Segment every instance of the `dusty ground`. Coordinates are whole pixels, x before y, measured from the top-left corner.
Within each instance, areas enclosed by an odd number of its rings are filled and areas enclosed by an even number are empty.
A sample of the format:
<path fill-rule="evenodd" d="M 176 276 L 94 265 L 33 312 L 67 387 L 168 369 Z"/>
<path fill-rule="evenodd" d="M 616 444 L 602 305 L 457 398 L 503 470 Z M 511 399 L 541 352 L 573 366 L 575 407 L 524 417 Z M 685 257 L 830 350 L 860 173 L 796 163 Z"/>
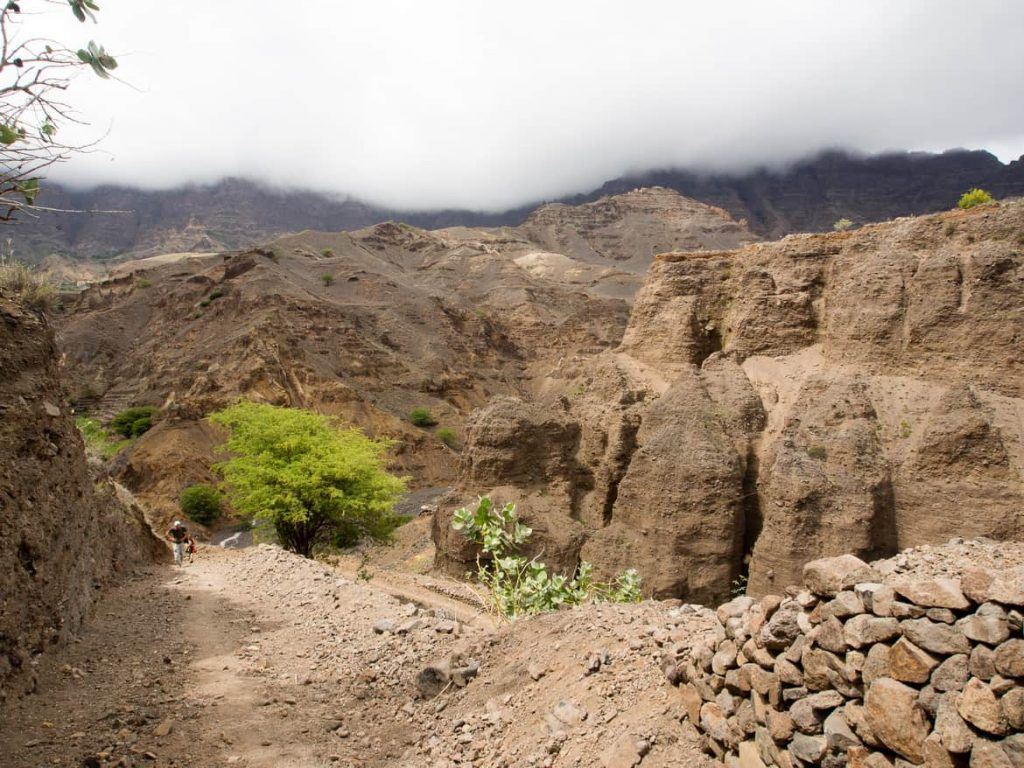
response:
<path fill-rule="evenodd" d="M 605 766 L 605 751 L 621 743 L 644 746 L 644 766 L 699 764 L 702 760 L 679 726 L 680 705 L 657 666 L 661 644 L 687 640 L 706 625 L 702 610 L 650 602 L 635 606 L 590 606 L 501 627 L 458 594 L 460 585 L 413 573 L 404 581 L 400 571 L 371 566 L 371 581 L 344 576 L 344 569 L 304 560 L 275 548 L 260 546 L 236 552 L 204 547 L 192 565 L 141 570 L 102 596 L 78 640 L 62 652 L 37 659 L 38 692 L 10 700 L 0 711 L 0 763 L 6 768 L 52 766 L 258 766 L 279 768 L 317 766 Z M 415 679 L 425 665 L 455 654 L 480 660 L 480 675 L 465 688 L 451 688 L 435 698 L 420 697 Z M 594 653 L 603 660 L 602 670 L 589 670 Z M 377 633 L 383 620 L 392 630 Z"/>

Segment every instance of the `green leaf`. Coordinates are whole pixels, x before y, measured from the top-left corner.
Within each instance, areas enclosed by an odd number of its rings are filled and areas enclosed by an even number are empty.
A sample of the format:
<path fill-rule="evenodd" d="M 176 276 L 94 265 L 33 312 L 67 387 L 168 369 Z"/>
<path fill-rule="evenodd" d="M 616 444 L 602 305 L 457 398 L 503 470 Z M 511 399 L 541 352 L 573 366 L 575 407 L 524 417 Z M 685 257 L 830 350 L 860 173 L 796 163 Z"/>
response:
<path fill-rule="evenodd" d="M 0 125 L 0 143 L 7 145 L 13 144 L 21 138 L 20 132 L 14 127 L 7 125 Z"/>

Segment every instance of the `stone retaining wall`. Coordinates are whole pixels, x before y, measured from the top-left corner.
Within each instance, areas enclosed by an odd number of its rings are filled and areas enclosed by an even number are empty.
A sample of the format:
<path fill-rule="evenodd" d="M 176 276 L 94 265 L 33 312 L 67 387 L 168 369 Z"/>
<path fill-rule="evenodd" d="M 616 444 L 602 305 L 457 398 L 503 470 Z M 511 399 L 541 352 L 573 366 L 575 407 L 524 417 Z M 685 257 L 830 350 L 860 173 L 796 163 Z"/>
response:
<path fill-rule="evenodd" d="M 703 736 L 708 751 L 730 766 L 790 768 L 801 765 L 865 768 L 917 765 L 982 768 L 1024 768 L 1024 641 L 1023 636 L 1024 570 L 997 572 L 967 569 L 960 578 L 905 578 L 886 583 L 869 565 L 850 555 L 810 562 L 804 569 L 804 589 L 791 589 L 786 597 L 736 598 L 716 609 L 721 628 L 716 638 L 666 660 L 666 675 L 680 687 L 686 716 Z"/>

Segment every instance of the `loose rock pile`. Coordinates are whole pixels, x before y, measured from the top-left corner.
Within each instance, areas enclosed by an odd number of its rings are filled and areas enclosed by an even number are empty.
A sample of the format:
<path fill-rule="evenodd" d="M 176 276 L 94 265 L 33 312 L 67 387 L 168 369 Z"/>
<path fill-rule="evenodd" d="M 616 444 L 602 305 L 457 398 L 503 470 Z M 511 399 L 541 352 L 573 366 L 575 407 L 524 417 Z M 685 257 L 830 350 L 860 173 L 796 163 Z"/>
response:
<path fill-rule="evenodd" d="M 872 567 L 850 554 L 809 562 L 803 570 L 805 588 L 791 588 L 786 596 L 739 597 L 717 608 L 718 636 L 665 660 L 666 675 L 680 687 L 687 719 L 702 733 L 706 749 L 728 765 L 754 768 L 811 765 L 881 768 L 910 765 L 1018 768 L 1024 765 L 1024 648 L 1024 567 L 996 570 L 966 567 L 960 576 L 910 576 Z"/>

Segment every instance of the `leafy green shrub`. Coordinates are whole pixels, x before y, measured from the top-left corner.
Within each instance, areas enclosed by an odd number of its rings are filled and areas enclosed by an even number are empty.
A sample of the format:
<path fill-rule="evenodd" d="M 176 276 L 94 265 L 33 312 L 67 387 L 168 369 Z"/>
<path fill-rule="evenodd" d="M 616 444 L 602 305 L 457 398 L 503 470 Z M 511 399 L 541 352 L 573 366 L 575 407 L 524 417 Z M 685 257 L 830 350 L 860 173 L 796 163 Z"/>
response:
<path fill-rule="evenodd" d="M 388 441 L 370 439 L 357 429 L 341 429 L 325 416 L 303 410 L 246 402 L 242 402 L 211 415 L 210 421 L 228 429 L 231 436 L 223 447 L 233 455 L 215 467 L 226 480 L 229 499 L 234 509 L 273 531 L 283 547 L 308 557 L 316 547 L 339 537 L 351 541 L 361 538 L 386 539 L 399 521 L 395 520 L 394 505 L 405 489 L 405 482 L 385 471 Z"/>
<path fill-rule="evenodd" d="M 333 275 L 329 273 L 325 273 L 320 276 L 320 279 L 324 286 L 328 287 L 334 283 L 335 279 Z"/>
<path fill-rule="evenodd" d="M 334 256 L 334 251 L 330 248 L 325 248 L 320 252 L 324 258 L 330 258 Z"/>
<path fill-rule="evenodd" d="M 109 425 L 112 430 L 126 438 L 135 438 L 149 430 L 152 426 L 152 419 L 157 410 L 154 406 L 137 406 L 125 409 L 112 418 Z"/>
<path fill-rule="evenodd" d="M 834 221 L 833 227 L 834 231 L 840 232 L 845 231 L 853 227 L 853 223 L 850 219 L 846 218 L 841 218 L 835 222 Z"/>
<path fill-rule="evenodd" d="M 458 439 L 455 431 L 447 427 L 442 427 L 435 431 L 435 434 L 440 441 L 451 448 L 455 448 L 458 442 Z"/>
<path fill-rule="evenodd" d="M 994 198 L 986 191 L 978 188 L 973 188 L 962 195 L 957 204 L 960 209 L 967 209 L 984 204 L 994 202 Z"/>
<path fill-rule="evenodd" d="M 218 519 L 222 513 L 223 509 L 221 496 L 217 490 L 210 486 L 202 484 L 194 484 L 183 490 L 179 501 L 181 510 L 190 520 L 207 526 Z"/>
<path fill-rule="evenodd" d="M 152 280 L 146 278 L 143 278 L 136 280 L 135 285 L 138 288 L 143 289 L 151 287 L 153 284 Z"/>
<path fill-rule="evenodd" d="M 220 288 L 216 288 L 208 295 L 207 300 L 210 302 L 214 301 L 224 296 L 224 291 Z"/>
<path fill-rule="evenodd" d="M 409 415 L 409 419 L 412 424 L 418 427 L 425 428 L 433 426 L 438 423 L 428 409 L 422 407 L 418 407 L 411 410 Z"/>
<path fill-rule="evenodd" d="M 51 310 L 57 305 L 57 289 L 39 273 L 33 270 L 25 264 L 0 258 L 0 295 L 11 296 L 18 299 L 34 309 L 43 312 Z"/>
<path fill-rule="evenodd" d="M 626 570 L 609 583 L 602 583 L 592 580 L 592 564 L 582 560 L 572 578 L 559 574 L 550 574 L 545 564 L 515 553 L 517 549 L 529 540 L 533 530 L 519 522 L 513 503 L 498 509 L 488 497 L 481 497 L 475 510 L 461 508 L 453 513 L 452 527 L 481 548 L 481 555 L 477 559 L 477 579 L 487 588 L 493 608 L 501 615 L 512 620 L 519 616 L 553 610 L 565 605 L 575 605 L 590 601 L 640 602 L 640 575 L 633 569 Z"/>

